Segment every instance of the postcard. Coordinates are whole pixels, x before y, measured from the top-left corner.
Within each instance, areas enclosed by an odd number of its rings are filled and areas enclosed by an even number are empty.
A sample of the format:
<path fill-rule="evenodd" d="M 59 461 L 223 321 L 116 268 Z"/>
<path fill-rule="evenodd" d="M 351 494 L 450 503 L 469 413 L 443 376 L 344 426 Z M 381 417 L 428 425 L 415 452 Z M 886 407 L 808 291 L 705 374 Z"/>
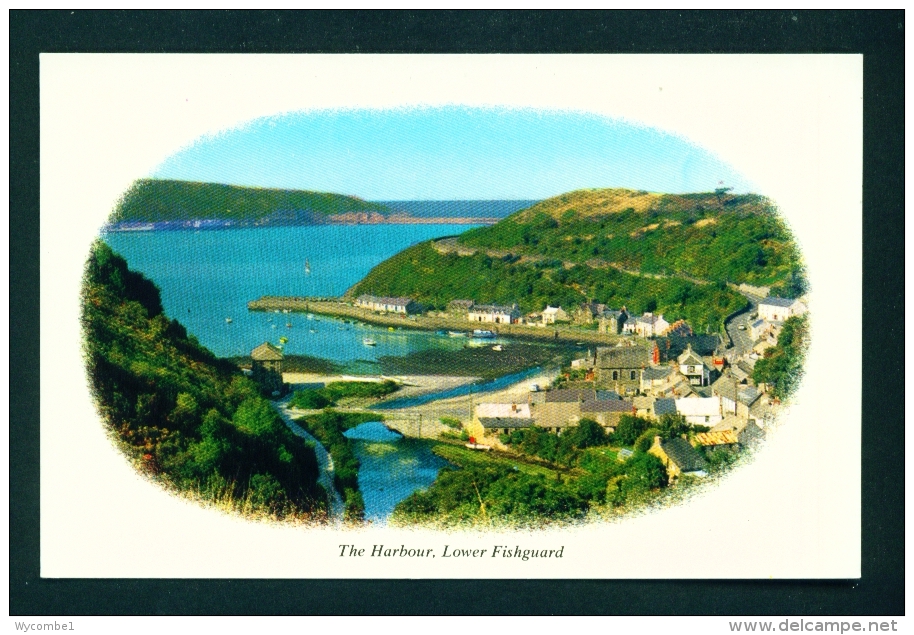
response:
<path fill-rule="evenodd" d="M 45 55 L 41 61 L 41 576 L 52 578 L 852 578 L 860 576 L 862 57 L 853 55 L 691 56 L 609 55 Z"/>

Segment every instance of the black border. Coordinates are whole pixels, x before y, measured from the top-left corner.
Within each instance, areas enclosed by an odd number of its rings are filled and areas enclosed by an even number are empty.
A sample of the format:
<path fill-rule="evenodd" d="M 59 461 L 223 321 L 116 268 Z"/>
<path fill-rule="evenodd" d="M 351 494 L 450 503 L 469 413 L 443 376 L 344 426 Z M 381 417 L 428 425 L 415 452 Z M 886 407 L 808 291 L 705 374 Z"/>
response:
<path fill-rule="evenodd" d="M 533 614 L 904 615 L 904 368 L 903 364 L 904 270 L 904 10 L 836 12 L 781 11 L 469 12 L 109 11 L 10 11 L 10 615 L 321 614 Z M 412 53 L 858 53 L 864 54 L 864 155 L 863 510 L 862 580 L 844 581 L 354 580 L 55 580 L 39 578 L 39 367 L 39 224 L 39 124 L 38 57 L 39 52 Z M 670 544 L 656 546 L 676 557 L 696 552 L 684 539 L 671 536 Z M 730 546 L 736 554 L 752 545 L 747 541 Z"/>

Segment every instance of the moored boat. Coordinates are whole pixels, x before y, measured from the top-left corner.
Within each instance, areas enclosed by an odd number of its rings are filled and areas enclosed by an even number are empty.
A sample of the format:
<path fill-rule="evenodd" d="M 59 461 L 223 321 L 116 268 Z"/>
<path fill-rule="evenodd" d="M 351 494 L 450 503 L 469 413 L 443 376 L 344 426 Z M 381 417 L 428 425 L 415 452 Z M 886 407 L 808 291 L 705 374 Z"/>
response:
<path fill-rule="evenodd" d="M 373 339 L 369 337 L 365 337 L 362 341 L 364 345 L 369 346 L 376 346 L 377 342 Z"/>

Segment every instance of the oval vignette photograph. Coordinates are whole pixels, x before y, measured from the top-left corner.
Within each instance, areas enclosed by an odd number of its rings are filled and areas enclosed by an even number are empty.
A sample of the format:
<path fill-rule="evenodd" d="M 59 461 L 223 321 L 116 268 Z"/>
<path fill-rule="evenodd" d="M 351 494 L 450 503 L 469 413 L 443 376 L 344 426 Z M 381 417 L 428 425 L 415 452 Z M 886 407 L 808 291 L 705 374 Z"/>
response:
<path fill-rule="evenodd" d="M 382 110 L 354 109 L 295 112 L 263 118 L 195 140 L 137 179 L 120 198 L 87 256 L 81 296 L 83 347 L 89 384 L 111 441 L 140 474 L 174 495 L 240 518 L 286 524 L 360 528 L 368 525 L 459 530 L 534 529 L 617 521 L 684 504 L 751 462 L 778 428 L 780 413 L 801 383 L 808 338 L 808 287 L 803 256 L 775 202 L 709 151 L 674 133 L 586 112 L 449 106 Z"/>

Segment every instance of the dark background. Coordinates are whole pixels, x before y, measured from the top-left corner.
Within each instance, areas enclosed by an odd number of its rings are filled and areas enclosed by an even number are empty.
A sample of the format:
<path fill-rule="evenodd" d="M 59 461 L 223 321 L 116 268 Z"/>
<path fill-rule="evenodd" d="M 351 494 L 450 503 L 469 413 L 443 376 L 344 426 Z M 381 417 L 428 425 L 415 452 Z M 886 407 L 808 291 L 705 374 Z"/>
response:
<path fill-rule="evenodd" d="M 904 615 L 904 288 L 904 11 L 807 12 L 803 11 L 523 12 L 285 12 L 10 11 L 10 615 L 293 614 L 563 614 Z M 39 364 L 39 215 L 39 123 L 38 56 L 39 52 L 248 53 L 858 53 L 864 54 L 864 213 L 863 368 L 847 379 L 863 378 L 862 579 L 842 581 L 371 580 L 60 580 L 39 578 Z M 736 555 L 753 544 L 748 535 L 723 546 L 695 544 L 672 528 L 668 544 L 655 546 L 650 557 L 694 558 L 707 549 Z"/>

